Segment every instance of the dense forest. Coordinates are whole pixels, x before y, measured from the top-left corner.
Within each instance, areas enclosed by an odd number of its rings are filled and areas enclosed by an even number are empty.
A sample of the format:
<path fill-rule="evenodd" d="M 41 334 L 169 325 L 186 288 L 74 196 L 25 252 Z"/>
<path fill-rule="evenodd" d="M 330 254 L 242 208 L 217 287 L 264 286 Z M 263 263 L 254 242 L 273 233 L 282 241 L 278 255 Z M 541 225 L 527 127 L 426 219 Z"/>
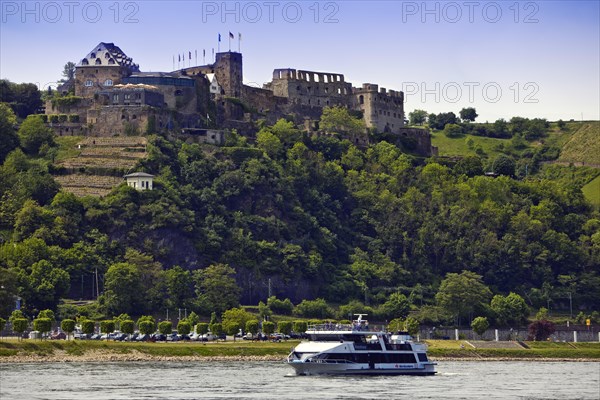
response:
<path fill-rule="evenodd" d="M 64 317 L 79 313 L 99 317 L 129 313 L 133 315 L 162 313 L 166 309 L 186 308 L 206 317 L 241 304 L 255 305 L 261 300 L 283 310 L 291 303 L 302 304 L 308 317 L 310 306 L 340 306 L 342 316 L 365 308 L 384 319 L 396 317 L 412 308 L 421 322 L 445 322 L 461 316 L 484 315 L 502 321 L 492 303 L 517 297 L 532 311 L 544 307 L 568 309 L 570 297 L 576 312 L 600 309 L 600 215 L 583 197 L 580 185 L 538 176 L 516 177 L 516 163 L 510 154 L 490 160 L 474 156 L 452 161 L 416 158 L 373 131 L 369 148 L 357 148 L 342 133 L 362 123 L 341 108 L 329 113 L 320 125 L 339 131 L 324 135 L 307 135 L 285 119 L 261 129 L 253 142 L 231 131 L 222 147 L 170 141 L 159 135 L 149 136 L 148 156 L 137 169 L 156 175 L 153 191 L 137 191 L 123 184 L 103 198 L 78 197 L 62 191 L 52 177 L 57 145 L 43 124 L 30 115 L 15 131 L 16 116 L 3 104 L 0 114 L 1 155 L 0 180 L 0 316 L 9 316 L 17 296 L 22 299 L 25 312 L 34 315 L 41 309 L 56 309 Z M 98 300 L 78 309 L 60 303 L 64 299 Z M 450 297 L 476 288 L 479 292 L 465 304 Z M 482 174 L 492 166 L 497 173 L 493 177 Z"/>

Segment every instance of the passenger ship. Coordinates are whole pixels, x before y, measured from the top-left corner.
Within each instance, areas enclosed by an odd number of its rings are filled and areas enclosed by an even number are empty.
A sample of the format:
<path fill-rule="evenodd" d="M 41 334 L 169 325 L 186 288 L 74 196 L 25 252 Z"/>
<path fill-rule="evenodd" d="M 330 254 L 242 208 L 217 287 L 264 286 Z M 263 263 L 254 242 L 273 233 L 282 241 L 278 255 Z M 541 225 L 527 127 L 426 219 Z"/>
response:
<path fill-rule="evenodd" d="M 287 358 L 287 363 L 294 368 L 297 375 L 349 374 L 398 375 L 432 375 L 436 373 L 434 367 L 436 363 L 428 361 L 427 353 L 427 345 L 415 342 L 407 332 L 400 332 L 393 334 L 369 329 L 368 322 L 362 318 L 365 314 L 358 314 L 358 319 L 351 324 L 326 324 L 310 326 L 306 332 L 311 341 L 301 343 L 294 348 Z"/>

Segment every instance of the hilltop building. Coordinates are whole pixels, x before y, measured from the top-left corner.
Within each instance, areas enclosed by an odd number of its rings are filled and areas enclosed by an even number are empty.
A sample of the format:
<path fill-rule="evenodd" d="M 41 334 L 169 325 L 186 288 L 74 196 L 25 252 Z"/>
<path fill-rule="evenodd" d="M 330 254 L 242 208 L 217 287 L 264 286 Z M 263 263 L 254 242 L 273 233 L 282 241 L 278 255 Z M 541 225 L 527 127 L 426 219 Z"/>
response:
<path fill-rule="evenodd" d="M 367 128 L 397 136 L 399 141 L 410 142 L 415 152 L 428 156 L 434 152 L 428 131 L 404 127 L 404 94 L 400 91 L 388 90 L 372 83 L 365 83 L 359 88 L 346 81 L 343 74 L 289 69 L 274 69 L 271 81 L 259 88 L 243 84 L 243 62 L 241 53 L 231 52 L 216 53 L 215 63 L 187 68 L 171 72 L 142 72 L 137 64 L 113 43 L 100 43 L 76 64 L 75 81 L 62 87 L 74 89 L 74 95 L 47 102 L 46 113 L 76 115 L 71 121 L 78 121 L 79 127 L 70 125 L 71 131 L 96 136 L 130 135 L 162 131 L 174 131 L 191 140 L 219 143 L 219 139 L 211 132 L 227 129 L 236 129 L 242 134 L 252 137 L 256 132 L 256 120 L 264 119 L 271 124 L 284 117 L 309 131 L 319 132 L 318 122 L 325 106 L 343 106 L 362 116 Z M 362 136 L 349 138 L 358 146 L 368 145 L 369 137 L 366 130 Z M 52 126 L 60 134 L 69 134 L 61 123 Z"/>

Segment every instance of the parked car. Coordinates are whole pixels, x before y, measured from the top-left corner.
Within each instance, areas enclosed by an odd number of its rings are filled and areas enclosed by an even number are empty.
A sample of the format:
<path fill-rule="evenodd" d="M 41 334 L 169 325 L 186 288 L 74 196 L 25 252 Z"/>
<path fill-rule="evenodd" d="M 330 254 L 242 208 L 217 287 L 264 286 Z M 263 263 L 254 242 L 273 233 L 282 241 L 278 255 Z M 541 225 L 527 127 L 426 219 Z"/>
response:
<path fill-rule="evenodd" d="M 189 340 L 194 341 L 199 341 L 202 335 L 199 334 L 195 332 L 190 335 L 189 336 Z"/>
<path fill-rule="evenodd" d="M 66 333 L 57 331 L 53 333 L 52 333 L 50 337 L 51 340 L 65 340 L 67 337 Z"/>
<path fill-rule="evenodd" d="M 176 333 L 172 333 L 168 335 L 166 335 L 166 341 L 171 342 L 176 342 L 180 340 L 180 338 L 178 334 Z"/>
<path fill-rule="evenodd" d="M 276 342 L 281 342 L 282 340 L 286 340 L 290 339 L 290 337 L 289 335 L 285 335 L 281 333 L 274 333 L 269 336 L 269 338 L 270 340 Z"/>
<path fill-rule="evenodd" d="M 202 335 L 201 340 L 201 341 L 205 342 L 217 340 L 218 338 L 218 337 L 209 332 L 209 333 Z"/>

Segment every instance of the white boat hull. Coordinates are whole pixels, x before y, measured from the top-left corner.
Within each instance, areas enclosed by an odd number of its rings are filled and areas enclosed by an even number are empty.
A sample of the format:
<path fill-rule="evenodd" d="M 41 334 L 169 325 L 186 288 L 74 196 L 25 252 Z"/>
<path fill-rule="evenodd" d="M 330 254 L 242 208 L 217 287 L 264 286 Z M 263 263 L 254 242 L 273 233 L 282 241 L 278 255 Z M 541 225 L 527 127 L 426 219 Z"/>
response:
<path fill-rule="evenodd" d="M 429 363 L 418 366 L 408 365 L 386 364 L 378 364 L 371 368 L 368 364 L 348 363 L 307 362 L 297 360 L 293 361 L 288 361 L 288 365 L 294 368 L 296 375 L 434 375 L 436 372 L 434 368 L 435 363 Z"/>

